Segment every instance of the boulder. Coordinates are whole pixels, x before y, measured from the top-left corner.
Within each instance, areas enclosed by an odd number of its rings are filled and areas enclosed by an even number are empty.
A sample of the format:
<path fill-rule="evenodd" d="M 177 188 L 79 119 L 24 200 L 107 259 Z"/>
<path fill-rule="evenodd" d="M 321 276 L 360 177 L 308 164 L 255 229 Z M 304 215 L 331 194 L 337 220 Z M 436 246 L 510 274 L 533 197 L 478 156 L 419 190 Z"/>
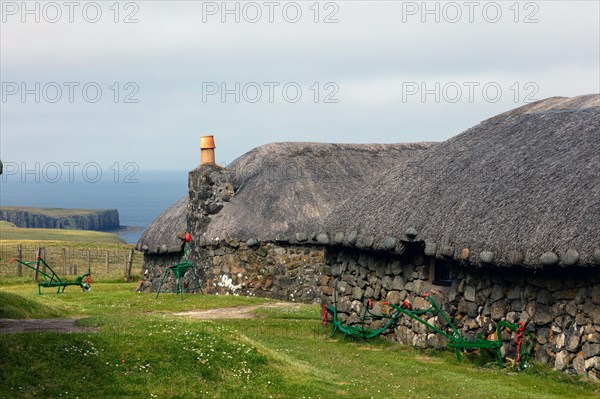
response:
<path fill-rule="evenodd" d="M 358 233 L 355 229 L 348 234 L 346 238 L 346 242 L 350 245 L 355 245 L 357 241 L 358 235 Z"/>
<path fill-rule="evenodd" d="M 475 301 L 476 292 L 476 288 L 473 286 L 470 285 L 465 288 L 464 296 L 465 300 L 473 302 Z"/>
<path fill-rule="evenodd" d="M 300 232 L 295 234 L 295 237 L 298 242 L 304 242 L 308 240 L 308 235 L 305 233 Z"/>
<path fill-rule="evenodd" d="M 396 238 L 390 236 L 386 236 L 383 242 L 383 247 L 387 250 L 392 251 L 396 248 L 397 242 Z"/>
<path fill-rule="evenodd" d="M 571 334 L 567 340 L 566 349 L 571 352 L 577 352 L 580 342 L 580 337 L 575 334 Z"/>
<path fill-rule="evenodd" d="M 316 241 L 320 244 L 326 245 L 329 244 L 329 236 L 326 234 L 328 233 L 319 233 L 316 237 Z"/>
<path fill-rule="evenodd" d="M 557 353 L 555 359 L 555 363 L 554 368 L 561 371 L 565 369 L 567 365 L 568 359 L 568 354 L 565 350 L 561 352 Z"/>
<path fill-rule="evenodd" d="M 505 317 L 507 312 L 507 304 L 505 300 L 498 300 L 491 305 L 490 313 L 493 320 L 498 321 Z"/>

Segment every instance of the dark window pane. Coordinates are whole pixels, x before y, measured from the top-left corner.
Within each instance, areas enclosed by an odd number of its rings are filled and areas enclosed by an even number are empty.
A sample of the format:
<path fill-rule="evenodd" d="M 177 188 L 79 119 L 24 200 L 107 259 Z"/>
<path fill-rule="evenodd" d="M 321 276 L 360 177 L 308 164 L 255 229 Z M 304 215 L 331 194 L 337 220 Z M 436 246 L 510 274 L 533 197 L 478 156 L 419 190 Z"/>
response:
<path fill-rule="evenodd" d="M 450 286 L 452 281 L 450 277 L 450 267 L 449 263 L 436 260 L 435 262 L 433 283 L 437 285 Z"/>

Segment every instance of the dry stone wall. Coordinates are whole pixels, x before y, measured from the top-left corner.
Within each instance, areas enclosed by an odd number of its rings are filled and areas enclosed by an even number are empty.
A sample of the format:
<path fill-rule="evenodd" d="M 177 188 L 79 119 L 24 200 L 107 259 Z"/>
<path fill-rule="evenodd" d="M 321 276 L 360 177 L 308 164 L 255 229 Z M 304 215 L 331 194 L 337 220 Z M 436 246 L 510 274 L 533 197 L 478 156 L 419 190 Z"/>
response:
<path fill-rule="evenodd" d="M 182 252 L 178 253 L 158 254 L 144 254 L 144 259 L 142 267 L 142 279 L 138 287 L 137 291 L 142 292 L 156 292 L 166 268 L 181 261 L 183 254 Z M 171 273 L 165 277 L 165 283 L 164 281 L 162 290 L 174 290 L 177 286 L 177 281 L 175 276 Z M 183 283 L 188 283 L 187 278 Z"/>
<path fill-rule="evenodd" d="M 204 277 L 208 292 L 221 294 L 242 295 L 264 297 L 309 303 L 319 303 L 322 299 L 320 288 L 323 276 L 328 279 L 327 275 L 329 268 L 325 262 L 325 251 L 324 247 L 283 245 L 272 243 L 258 243 L 222 242 L 216 245 L 204 246 L 200 252 L 199 266 Z"/>

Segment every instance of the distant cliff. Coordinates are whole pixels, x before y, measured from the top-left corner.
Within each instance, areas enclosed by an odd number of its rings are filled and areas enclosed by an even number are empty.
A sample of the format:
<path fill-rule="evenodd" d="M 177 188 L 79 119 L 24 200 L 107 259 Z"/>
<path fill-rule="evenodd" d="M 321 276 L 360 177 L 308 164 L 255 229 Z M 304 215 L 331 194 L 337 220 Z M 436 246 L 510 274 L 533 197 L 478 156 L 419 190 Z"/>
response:
<path fill-rule="evenodd" d="M 119 215 L 116 209 L 99 210 L 85 209 L 40 208 L 16 207 L 0 207 L 0 219 L 14 224 L 18 227 L 37 228 L 73 229 L 82 230 L 110 230 L 119 228 Z"/>

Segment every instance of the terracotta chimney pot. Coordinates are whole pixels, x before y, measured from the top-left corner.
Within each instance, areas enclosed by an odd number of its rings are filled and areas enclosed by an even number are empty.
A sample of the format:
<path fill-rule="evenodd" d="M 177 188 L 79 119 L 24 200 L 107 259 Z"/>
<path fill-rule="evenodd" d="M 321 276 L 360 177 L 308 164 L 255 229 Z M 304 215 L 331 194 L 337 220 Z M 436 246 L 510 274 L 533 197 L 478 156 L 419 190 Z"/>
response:
<path fill-rule="evenodd" d="M 201 165 L 208 164 L 215 164 L 215 154 L 214 150 L 216 147 L 214 142 L 214 138 L 212 135 L 201 136 L 200 140 L 201 158 Z"/>

